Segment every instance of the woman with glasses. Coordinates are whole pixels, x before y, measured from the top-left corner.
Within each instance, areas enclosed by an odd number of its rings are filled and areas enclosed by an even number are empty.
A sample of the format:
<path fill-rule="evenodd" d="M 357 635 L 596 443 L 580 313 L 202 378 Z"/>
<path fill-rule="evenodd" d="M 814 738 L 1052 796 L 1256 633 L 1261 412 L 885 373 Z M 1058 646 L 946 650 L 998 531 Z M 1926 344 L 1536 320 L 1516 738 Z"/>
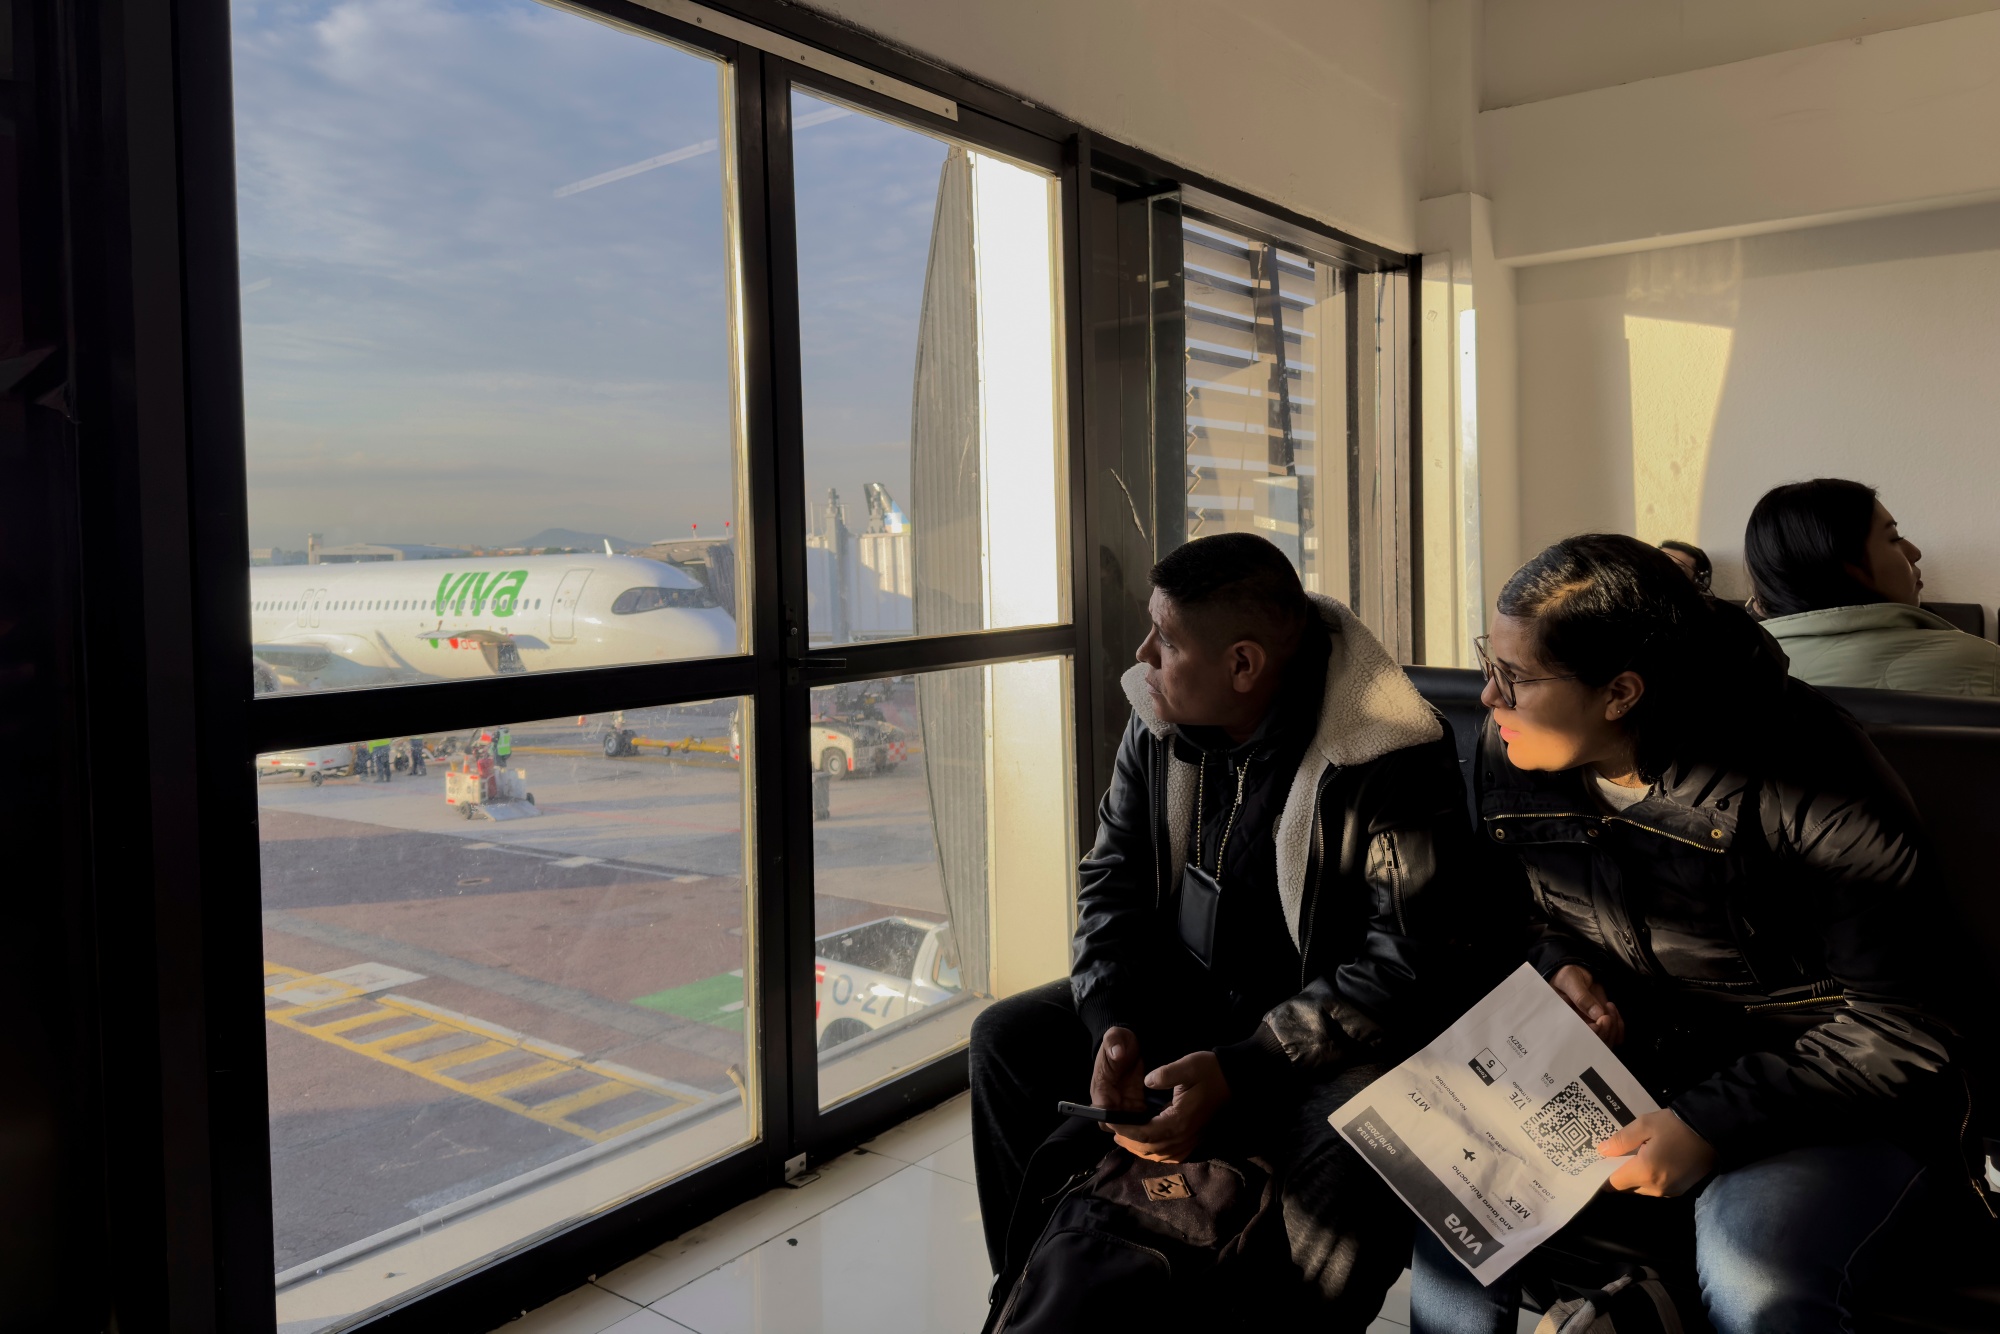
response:
<path fill-rule="evenodd" d="M 1554 544 L 1513 575 L 1500 595 L 1491 635 L 1478 643 L 1489 721 L 1475 762 L 1481 825 L 1505 864 L 1520 867 L 1532 906 L 1524 956 L 1655 1094 L 1664 1110 L 1638 1117 L 1598 1148 L 1624 1158 L 1608 1189 L 1631 1196 L 1695 1196 L 1691 1211 L 1661 1201 L 1600 1199 L 1571 1226 L 1586 1231 L 1632 1220 L 1691 1229 L 1702 1299 L 1719 1334 L 1851 1329 L 1855 1294 L 1894 1216 L 1925 1187 L 1977 1196 L 1957 1149 L 1969 1102 L 1947 1046 L 1954 1038 L 1926 984 L 1939 973 L 1934 868 L 1907 796 L 1856 723 L 1806 685 L 1787 679 L 1783 658 L 1744 613 L 1705 596 L 1664 552 L 1626 536 L 1588 535 Z M 1426 1334 L 1515 1330 L 1518 1280 L 1482 1285 L 1421 1227 L 1414 1268 L 1413 1328 Z"/>

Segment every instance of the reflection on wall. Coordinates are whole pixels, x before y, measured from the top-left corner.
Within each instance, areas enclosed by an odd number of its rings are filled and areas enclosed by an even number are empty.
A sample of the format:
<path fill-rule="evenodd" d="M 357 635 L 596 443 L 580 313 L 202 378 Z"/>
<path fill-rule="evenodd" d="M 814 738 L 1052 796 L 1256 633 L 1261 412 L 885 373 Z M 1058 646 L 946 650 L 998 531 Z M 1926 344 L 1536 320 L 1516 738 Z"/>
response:
<path fill-rule="evenodd" d="M 935 635 L 1056 622 L 1061 618 L 1058 419 L 1053 189 L 1050 178 L 1010 162 L 952 147 L 941 170 L 919 325 L 912 409 L 911 526 L 915 572 L 914 633 Z M 1019 783 L 993 767 L 998 737 L 1028 695 L 998 689 L 990 672 L 954 671 L 919 677 L 918 698 L 940 867 L 964 985 L 975 994 L 995 992 L 996 904 L 1000 897 L 992 833 L 1020 803 Z"/>
<path fill-rule="evenodd" d="M 980 404 L 971 161 L 964 149 L 952 147 L 942 169 L 919 325 L 912 412 L 911 507 L 915 566 L 923 574 L 915 589 L 914 627 L 919 636 L 967 632 L 982 628 L 980 513 Z M 974 994 L 990 993 L 987 879 L 985 678 L 980 671 L 949 671 L 918 677 L 918 704 L 938 857 L 963 985 Z"/>
<path fill-rule="evenodd" d="M 1727 374 L 1734 331 L 1728 327 L 1628 315 L 1624 319 L 1629 364 L 1634 535 L 1651 544 L 1671 538 L 1700 543 L 1700 523 L 1706 476 L 1718 411 Z"/>

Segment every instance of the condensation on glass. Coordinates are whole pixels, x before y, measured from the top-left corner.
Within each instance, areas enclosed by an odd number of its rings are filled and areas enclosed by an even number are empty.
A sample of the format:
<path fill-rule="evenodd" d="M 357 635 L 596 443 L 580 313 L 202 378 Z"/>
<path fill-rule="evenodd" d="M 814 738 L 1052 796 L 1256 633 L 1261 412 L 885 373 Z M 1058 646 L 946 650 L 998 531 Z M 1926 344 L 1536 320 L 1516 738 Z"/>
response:
<path fill-rule="evenodd" d="M 1073 912 L 1075 856 L 1068 660 L 1055 658 L 946 670 L 813 689 L 808 757 L 814 768 L 813 876 L 816 944 L 813 979 L 822 1107 L 871 1088 L 964 1043 L 973 1019 L 990 1001 L 1066 975 Z"/>
<path fill-rule="evenodd" d="M 237 163 L 254 681 L 259 694 L 731 655 L 741 650 L 738 559 L 743 502 L 730 67 L 712 57 L 526 0 L 472 0 L 446 7 L 353 6 L 325 0 L 282 6 L 233 4 Z"/>
<path fill-rule="evenodd" d="M 690 1171 L 756 1138 L 753 960 L 745 700 L 721 701 L 319 745 L 257 756 L 277 1318 L 293 1334 L 351 1322 L 587 1214 Z"/>
<path fill-rule="evenodd" d="M 1045 173 L 840 104 L 794 92 L 793 111 L 811 643 L 822 645 L 1058 623 L 1066 617 L 1056 181 Z"/>

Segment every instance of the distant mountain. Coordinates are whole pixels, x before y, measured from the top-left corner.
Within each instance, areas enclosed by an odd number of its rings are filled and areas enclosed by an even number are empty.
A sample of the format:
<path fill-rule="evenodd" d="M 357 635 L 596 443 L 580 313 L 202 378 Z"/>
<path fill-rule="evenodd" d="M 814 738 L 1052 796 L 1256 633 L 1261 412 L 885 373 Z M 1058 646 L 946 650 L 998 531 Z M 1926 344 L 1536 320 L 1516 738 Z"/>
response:
<path fill-rule="evenodd" d="M 613 535 L 560 528 L 547 528 L 515 544 L 532 550 L 551 547 L 575 549 L 581 551 L 602 552 L 607 539 L 614 551 L 624 551 L 649 545 Z"/>

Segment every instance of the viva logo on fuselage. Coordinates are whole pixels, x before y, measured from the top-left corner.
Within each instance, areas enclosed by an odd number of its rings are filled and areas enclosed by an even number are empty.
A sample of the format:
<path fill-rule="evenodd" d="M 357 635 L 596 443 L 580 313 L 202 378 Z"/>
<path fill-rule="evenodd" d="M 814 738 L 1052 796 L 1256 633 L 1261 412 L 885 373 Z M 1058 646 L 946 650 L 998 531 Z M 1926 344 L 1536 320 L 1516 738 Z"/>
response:
<path fill-rule="evenodd" d="M 527 578 L 527 570 L 513 570 L 504 572 L 452 574 L 448 572 L 440 579 L 434 609 L 440 614 L 482 614 L 489 611 L 494 615 L 504 617 L 514 612 Z"/>

